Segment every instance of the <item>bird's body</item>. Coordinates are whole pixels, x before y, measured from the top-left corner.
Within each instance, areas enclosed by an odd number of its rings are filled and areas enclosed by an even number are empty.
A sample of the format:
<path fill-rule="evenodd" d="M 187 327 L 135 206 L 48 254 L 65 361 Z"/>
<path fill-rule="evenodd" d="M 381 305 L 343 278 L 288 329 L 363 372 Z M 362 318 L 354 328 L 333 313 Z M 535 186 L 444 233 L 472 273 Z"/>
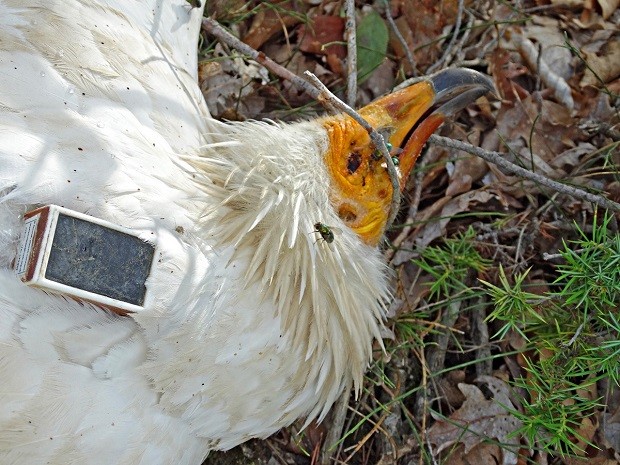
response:
<path fill-rule="evenodd" d="M 321 418 L 345 387 L 359 385 L 371 357 L 372 339 L 379 338 L 387 290 L 386 271 L 377 248 L 345 224 L 335 206 L 324 155 L 330 143 L 330 131 L 315 121 L 282 126 L 264 122 L 230 126 L 211 120 L 196 82 L 196 47 L 202 11 L 182 1 L 31 2 L 0 0 L 0 380 L 0 464 L 199 464 L 211 448 L 227 449 L 252 437 L 265 437 L 300 417 Z M 147 283 L 149 298 L 145 310 L 128 317 L 24 285 L 12 271 L 25 211 L 47 204 L 57 204 L 150 234 L 157 245 L 155 265 Z M 319 222 L 343 229 L 329 247 L 317 241 L 313 226 Z"/>
<path fill-rule="evenodd" d="M 201 13 L 180 2 L 169 7 L 136 3 L 133 17 L 122 3 L 81 4 L 29 9 L 2 4 L 0 54 L 0 200 L 1 218 L 0 255 L 0 463 L 198 464 L 210 448 L 229 448 L 253 436 L 266 436 L 303 415 L 323 413 L 350 380 L 335 375 L 345 364 L 358 363 L 358 377 L 369 360 L 371 331 L 378 331 L 379 308 L 376 300 L 385 290 L 378 253 L 351 234 L 338 239 L 350 248 L 363 246 L 370 257 L 368 291 L 352 289 L 358 296 L 328 296 L 359 303 L 364 338 L 351 346 L 346 328 L 339 328 L 347 315 L 323 314 L 325 329 L 342 335 L 308 334 L 318 323 L 287 312 L 291 300 L 297 305 L 333 306 L 320 301 L 325 291 L 340 284 L 327 282 L 324 273 L 336 260 L 345 280 L 347 267 L 358 266 L 336 252 L 315 247 L 313 222 L 331 217 L 326 185 L 308 186 L 319 179 L 304 174 L 322 169 L 315 142 L 326 137 L 307 122 L 306 141 L 295 140 L 300 153 L 289 153 L 289 162 L 283 165 L 275 147 L 259 147 L 275 127 L 256 123 L 252 138 L 242 129 L 211 123 L 195 80 L 195 47 Z M 132 228 L 154 232 L 158 256 L 148 289 L 156 300 L 145 313 L 126 318 L 22 285 L 11 268 L 22 226 L 21 214 L 40 204 L 58 204 Z M 226 186 L 200 186 L 192 177 L 200 176 L 182 157 L 196 157 L 210 141 L 224 145 L 203 167 Z M 279 128 L 283 149 L 300 133 L 287 127 Z M 321 356 L 324 342 L 340 341 L 333 358 Z M 220 219 L 227 214 L 235 228 L 222 231 Z M 261 154 L 255 159 L 235 159 L 234 154 Z M 184 34 L 183 49 L 169 39 Z M 220 206 L 238 193 L 235 207 Z M 281 285 L 276 289 L 270 281 L 276 273 Z M 261 209 L 265 217 L 252 228 Z M 246 149 L 235 138 L 252 145 Z M 279 260 L 265 263 L 262 256 Z M 302 193 L 315 191 L 311 199 Z"/>

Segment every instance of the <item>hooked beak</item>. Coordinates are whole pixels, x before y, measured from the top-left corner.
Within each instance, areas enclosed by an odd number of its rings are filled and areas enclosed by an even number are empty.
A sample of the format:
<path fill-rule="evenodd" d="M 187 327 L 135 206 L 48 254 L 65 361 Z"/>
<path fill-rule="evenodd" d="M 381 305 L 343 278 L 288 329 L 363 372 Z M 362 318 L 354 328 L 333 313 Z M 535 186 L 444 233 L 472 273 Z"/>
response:
<path fill-rule="evenodd" d="M 376 100 L 359 111 L 360 115 L 381 133 L 392 148 L 392 155 L 398 157 L 401 176 L 399 181 L 402 189 L 427 139 L 446 119 L 486 93 L 495 90 L 492 81 L 486 76 L 470 69 L 448 69 L 427 77 L 408 87 Z M 331 201 L 340 218 L 368 244 L 375 245 L 382 237 L 389 213 L 392 188 L 383 158 L 379 156 L 368 135 L 352 118 L 339 116 L 323 120 L 331 143 L 325 160 L 332 177 L 332 190 Z"/>

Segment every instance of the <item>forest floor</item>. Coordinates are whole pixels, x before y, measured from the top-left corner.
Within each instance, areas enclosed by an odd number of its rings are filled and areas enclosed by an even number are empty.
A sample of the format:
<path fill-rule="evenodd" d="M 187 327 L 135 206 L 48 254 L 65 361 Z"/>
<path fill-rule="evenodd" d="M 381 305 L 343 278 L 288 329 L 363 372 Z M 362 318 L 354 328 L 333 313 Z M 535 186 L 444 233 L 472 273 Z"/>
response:
<path fill-rule="evenodd" d="M 620 41 L 618 0 L 544 0 L 511 2 L 488 0 L 379 0 L 354 4 L 357 36 L 357 108 L 390 91 L 405 80 L 449 67 L 470 67 L 492 76 L 498 94 L 481 98 L 439 129 L 438 134 L 502 155 L 505 160 L 602 200 L 597 202 L 512 173 L 474 155 L 429 142 L 410 179 L 400 213 L 383 246 L 393 273 L 394 300 L 391 304 L 385 353 L 378 348 L 361 396 L 343 400 L 321 425 L 312 425 L 301 432 L 296 424 L 264 441 L 254 440 L 227 452 L 212 452 L 205 464 L 433 464 L 456 465 L 519 464 L 610 465 L 620 463 L 620 244 L 617 203 L 605 206 L 604 199 L 620 203 Z M 231 0 L 208 0 L 206 15 L 216 20 L 247 44 L 299 76 L 308 69 L 343 99 L 348 79 L 345 2 L 330 0 L 291 0 L 270 2 Z M 325 113 L 322 107 L 306 94 L 205 32 L 201 47 L 199 77 L 212 116 L 229 120 L 260 119 L 295 120 Z"/>

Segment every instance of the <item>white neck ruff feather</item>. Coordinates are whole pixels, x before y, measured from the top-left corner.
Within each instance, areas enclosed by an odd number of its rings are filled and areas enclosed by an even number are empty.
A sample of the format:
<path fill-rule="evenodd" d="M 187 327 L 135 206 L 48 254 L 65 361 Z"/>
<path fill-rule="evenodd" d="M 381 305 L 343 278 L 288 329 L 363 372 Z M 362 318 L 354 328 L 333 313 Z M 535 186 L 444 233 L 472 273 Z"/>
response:
<path fill-rule="evenodd" d="M 263 294 L 260 298 L 273 302 L 281 318 L 282 332 L 290 335 L 294 347 L 303 348 L 310 366 L 318 367 L 313 373 L 324 378 L 315 409 L 309 416 L 324 415 L 343 389 L 352 384 L 358 392 L 361 388 L 364 373 L 372 357 L 372 339 L 381 340 L 380 332 L 384 315 L 384 303 L 389 295 L 387 288 L 387 269 L 377 248 L 366 245 L 338 218 L 329 201 L 329 176 L 322 158 L 327 146 L 327 134 L 317 122 L 288 125 L 256 122 L 242 125 L 214 123 L 213 143 L 203 149 L 202 156 L 187 160 L 205 176 L 197 179 L 207 203 L 202 220 L 206 230 L 217 245 L 235 247 L 231 262 L 243 251 L 252 250 L 252 256 L 245 273 L 246 284 L 260 283 Z M 340 230 L 332 244 L 327 244 L 315 233 L 313 225 L 319 221 Z"/>

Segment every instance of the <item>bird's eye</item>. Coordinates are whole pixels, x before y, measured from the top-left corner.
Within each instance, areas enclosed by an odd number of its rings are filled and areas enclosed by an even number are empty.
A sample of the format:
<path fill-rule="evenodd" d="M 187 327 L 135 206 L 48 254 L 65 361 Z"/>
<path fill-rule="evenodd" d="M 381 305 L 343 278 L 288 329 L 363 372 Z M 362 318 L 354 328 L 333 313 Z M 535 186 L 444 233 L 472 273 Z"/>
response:
<path fill-rule="evenodd" d="M 347 162 L 347 169 L 349 173 L 350 174 L 351 174 L 355 173 L 361 164 L 362 160 L 361 156 L 358 152 L 354 152 L 349 155 Z"/>

